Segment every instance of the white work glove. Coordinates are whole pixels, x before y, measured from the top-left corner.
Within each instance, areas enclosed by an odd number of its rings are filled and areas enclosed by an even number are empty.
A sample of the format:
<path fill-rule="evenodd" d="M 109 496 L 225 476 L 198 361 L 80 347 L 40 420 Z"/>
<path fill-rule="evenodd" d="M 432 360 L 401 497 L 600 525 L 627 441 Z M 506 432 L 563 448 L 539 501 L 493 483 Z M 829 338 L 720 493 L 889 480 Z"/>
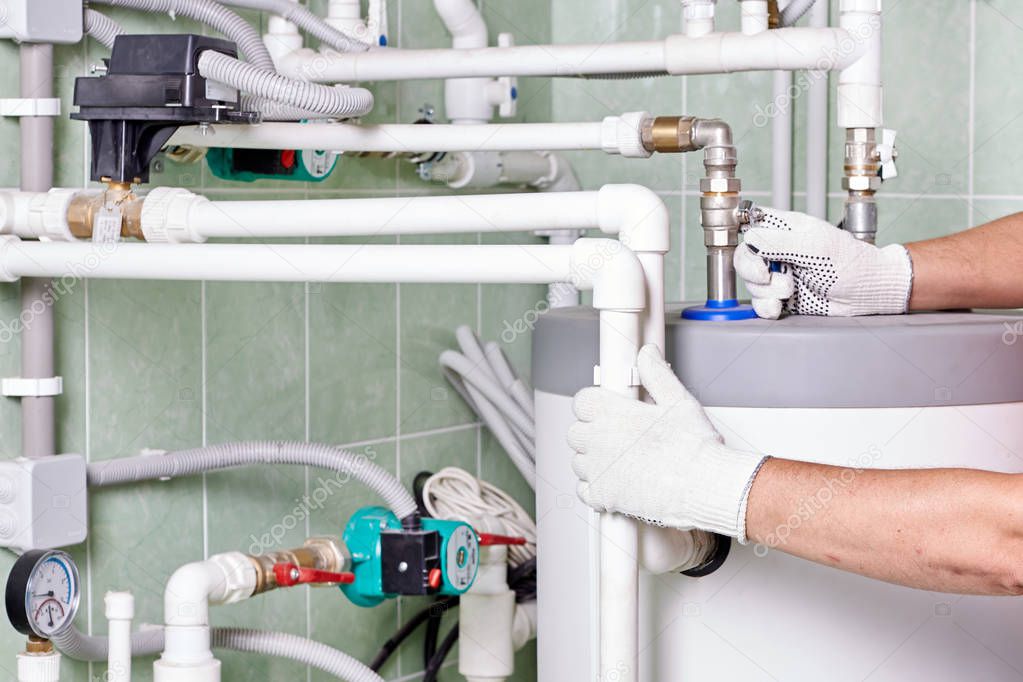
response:
<path fill-rule="evenodd" d="M 744 544 L 746 507 L 750 487 L 765 457 L 760 454 L 729 449 L 695 398 L 683 387 L 656 347 L 648 344 L 639 353 L 638 365 L 641 381 L 656 405 L 630 399 L 606 389 L 593 387 L 581 390 L 575 397 L 574 408 L 578 421 L 570 428 L 568 440 L 575 453 L 572 465 L 579 480 L 578 497 L 599 512 L 618 512 L 652 524 L 683 529 L 696 528 L 734 537 Z"/>
<path fill-rule="evenodd" d="M 764 216 L 744 232 L 744 242 L 735 250 L 734 263 L 738 276 L 742 278 L 752 296 L 754 310 L 760 318 L 777 319 L 783 308 L 792 313 L 804 315 L 849 316 L 906 313 L 912 285 L 912 263 L 908 252 L 902 245 L 891 245 L 881 248 L 858 240 L 850 233 L 835 227 L 824 221 L 802 213 L 763 209 Z M 769 272 L 768 260 L 782 263 L 782 272 Z"/>

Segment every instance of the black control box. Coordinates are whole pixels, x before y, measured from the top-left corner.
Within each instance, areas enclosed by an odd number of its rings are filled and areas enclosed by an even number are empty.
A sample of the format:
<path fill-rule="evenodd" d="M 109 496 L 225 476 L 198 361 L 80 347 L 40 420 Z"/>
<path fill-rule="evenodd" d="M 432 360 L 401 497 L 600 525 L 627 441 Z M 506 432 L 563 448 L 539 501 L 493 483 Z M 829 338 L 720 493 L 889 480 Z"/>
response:
<path fill-rule="evenodd" d="M 116 38 L 105 76 L 76 78 L 74 100 L 80 111 L 70 115 L 74 119 L 88 121 L 92 140 L 92 180 L 108 179 L 119 182 L 147 182 L 149 177 L 149 163 L 180 126 L 202 123 L 258 122 L 258 114 L 238 111 L 239 94 L 237 90 L 206 79 L 199 73 L 198 60 L 203 51 L 212 50 L 237 58 L 237 50 L 233 42 L 199 35 L 184 34 L 180 35 L 121 35 Z"/>

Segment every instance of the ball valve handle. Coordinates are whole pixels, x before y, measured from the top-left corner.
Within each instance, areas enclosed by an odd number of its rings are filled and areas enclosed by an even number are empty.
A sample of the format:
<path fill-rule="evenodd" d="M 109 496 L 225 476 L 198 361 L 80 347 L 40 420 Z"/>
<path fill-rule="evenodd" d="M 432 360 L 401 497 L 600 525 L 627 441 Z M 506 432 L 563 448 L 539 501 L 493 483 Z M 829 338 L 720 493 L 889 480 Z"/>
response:
<path fill-rule="evenodd" d="M 513 545 L 521 546 L 527 543 L 526 538 L 522 537 L 501 535 L 485 533 L 477 533 L 480 546 Z"/>
<path fill-rule="evenodd" d="M 339 573 L 310 568 L 300 567 L 291 563 L 276 563 L 273 568 L 278 587 L 289 587 L 301 584 L 349 584 L 354 582 L 355 578 L 353 573 L 343 572 Z"/>

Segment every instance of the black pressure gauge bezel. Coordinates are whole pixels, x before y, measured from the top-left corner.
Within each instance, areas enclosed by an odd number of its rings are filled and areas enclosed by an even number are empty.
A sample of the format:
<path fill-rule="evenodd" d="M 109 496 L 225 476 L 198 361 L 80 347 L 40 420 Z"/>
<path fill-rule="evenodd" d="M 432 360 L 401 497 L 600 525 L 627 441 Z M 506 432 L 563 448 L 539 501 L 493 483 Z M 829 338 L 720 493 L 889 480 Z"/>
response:
<path fill-rule="evenodd" d="M 21 555 L 12 567 L 7 582 L 5 596 L 5 605 L 9 621 L 18 632 L 25 635 L 32 635 L 48 639 L 63 632 L 71 626 L 80 601 L 80 576 L 76 565 L 68 553 L 58 550 L 30 550 Z M 43 633 L 35 630 L 30 613 L 32 607 L 30 590 L 32 579 L 38 567 L 43 563 L 53 557 L 58 557 L 67 564 L 71 573 L 73 593 L 68 616 L 61 628 L 53 632 Z"/>

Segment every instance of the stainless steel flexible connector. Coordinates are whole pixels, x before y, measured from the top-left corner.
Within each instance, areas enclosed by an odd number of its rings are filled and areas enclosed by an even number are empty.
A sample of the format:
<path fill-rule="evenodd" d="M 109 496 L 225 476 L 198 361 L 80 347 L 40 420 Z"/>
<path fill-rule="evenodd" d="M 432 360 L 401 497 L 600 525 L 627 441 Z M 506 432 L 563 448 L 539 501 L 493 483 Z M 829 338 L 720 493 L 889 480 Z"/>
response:
<path fill-rule="evenodd" d="M 227 55 L 211 50 L 201 53 L 198 63 L 200 73 L 206 78 L 228 85 L 241 91 L 310 112 L 340 118 L 351 118 L 365 115 L 372 110 L 374 102 L 372 93 L 362 88 L 352 87 L 339 88 L 296 80 L 266 69 L 242 62 Z"/>
<path fill-rule="evenodd" d="M 325 469 L 346 477 L 341 483 L 353 478 L 378 494 L 400 520 L 416 514 L 418 508 L 415 499 L 396 477 L 364 456 L 328 444 L 280 441 L 253 441 L 221 444 L 187 450 L 171 451 L 161 455 L 146 455 L 106 460 L 91 463 L 88 468 L 88 484 L 93 488 L 149 480 L 177 477 L 233 467 L 257 464 L 297 465 Z"/>
<path fill-rule="evenodd" d="M 287 659 L 314 667 L 338 678 L 350 682 L 383 682 L 382 678 L 363 663 L 343 652 L 316 641 L 285 633 L 234 628 L 215 627 L 211 629 L 211 640 L 212 648 L 259 654 Z M 107 660 L 110 640 L 104 636 L 89 636 L 72 627 L 52 639 L 56 648 L 69 658 L 79 661 L 101 662 Z M 164 649 L 164 629 L 159 626 L 152 629 L 132 633 L 131 652 L 133 657 L 159 655 Z"/>
<path fill-rule="evenodd" d="M 92 0 L 93 3 L 122 7 L 157 13 L 171 13 L 186 16 L 217 30 L 236 44 L 241 52 L 252 65 L 273 71 L 275 67 L 272 59 L 258 31 L 243 18 L 231 10 L 212 0 Z"/>

